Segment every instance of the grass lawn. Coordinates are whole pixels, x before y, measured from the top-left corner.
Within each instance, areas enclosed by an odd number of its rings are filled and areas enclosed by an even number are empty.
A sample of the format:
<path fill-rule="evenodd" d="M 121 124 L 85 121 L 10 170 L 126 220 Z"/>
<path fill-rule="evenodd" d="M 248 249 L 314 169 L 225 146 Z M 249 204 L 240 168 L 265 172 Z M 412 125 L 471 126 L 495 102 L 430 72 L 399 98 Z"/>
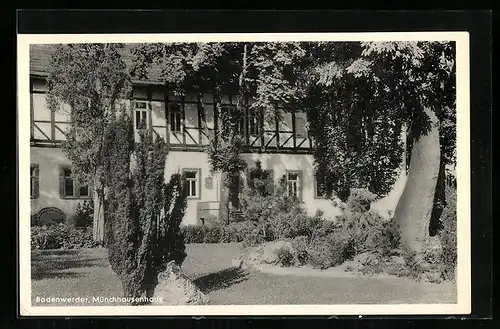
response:
<path fill-rule="evenodd" d="M 212 304 L 240 305 L 263 304 L 360 304 L 367 303 L 388 304 L 411 303 L 456 303 L 456 286 L 448 283 L 440 284 L 419 283 L 403 278 L 385 278 L 304 276 L 271 274 L 254 271 L 244 271 L 233 268 L 231 262 L 240 250 L 239 244 L 211 244 L 197 245 L 187 245 L 187 257 L 183 265 L 184 272 L 205 292 L 209 295 Z M 111 272 L 104 249 L 44 251 L 32 255 L 32 305 L 83 305 L 79 303 L 37 303 L 37 297 L 88 297 L 86 305 L 118 305 L 118 303 L 100 303 L 92 300 L 93 297 L 122 297 L 120 280 Z"/>

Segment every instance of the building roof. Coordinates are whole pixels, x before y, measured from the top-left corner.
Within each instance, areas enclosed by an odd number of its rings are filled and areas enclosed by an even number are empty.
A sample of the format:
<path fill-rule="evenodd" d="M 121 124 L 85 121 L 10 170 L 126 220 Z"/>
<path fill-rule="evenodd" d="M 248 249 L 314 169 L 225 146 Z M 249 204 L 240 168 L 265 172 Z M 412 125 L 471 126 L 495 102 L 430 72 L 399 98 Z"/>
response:
<path fill-rule="evenodd" d="M 51 58 L 55 48 L 54 45 L 47 44 L 49 45 L 30 45 L 30 74 L 38 76 L 46 76 L 50 73 Z M 153 64 L 148 71 L 147 79 L 135 80 L 134 83 L 151 84 L 163 84 L 161 76 L 161 68 L 159 65 Z M 122 49 L 122 57 L 128 68 L 131 68 L 133 57 L 131 50 L 131 46 L 127 45 Z"/>

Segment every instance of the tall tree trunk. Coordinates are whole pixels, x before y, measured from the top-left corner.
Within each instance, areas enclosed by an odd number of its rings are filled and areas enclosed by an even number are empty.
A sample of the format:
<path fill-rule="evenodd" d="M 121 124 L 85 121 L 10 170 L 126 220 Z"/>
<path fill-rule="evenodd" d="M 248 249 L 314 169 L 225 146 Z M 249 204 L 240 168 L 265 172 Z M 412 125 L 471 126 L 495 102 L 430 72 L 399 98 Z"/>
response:
<path fill-rule="evenodd" d="M 420 251 L 423 243 L 429 235 L 429 225 L 433 208 L 436 188 L 440 166 L 440 157 L 439 120 L 435 113 L 430 109 L 426 108 L 423 112 L 427 115 L 430 122 L 430 129 L 425 135 L 423 134 L 417 139 L 413 140 L 408 176 L 405 187 L 395 210 L 395 218 L 400 226 L 402 242 L 405 246 L 416 252 Z"/>
<path fill-rule="evenodd" d="M 443 155 L 441 155 L 439 172 L 436 187 L 434 199 L 432 212 L 430 221 L 429 232 L 430 236 L 434 236 L 442 229 L 441 216 L 446 206 L 446 185 L 445 164 Z"/>
<path fill-rule="evenodd" d="M 93 194 L 94 205 L 93 226 L 93 237 L 94 241 L 99 243 L 103 243 L 104 237 L 104 222 L 105 218 L 104 217 L 104 186 L 100 182 L 96 181 L 94 185 Z"/>

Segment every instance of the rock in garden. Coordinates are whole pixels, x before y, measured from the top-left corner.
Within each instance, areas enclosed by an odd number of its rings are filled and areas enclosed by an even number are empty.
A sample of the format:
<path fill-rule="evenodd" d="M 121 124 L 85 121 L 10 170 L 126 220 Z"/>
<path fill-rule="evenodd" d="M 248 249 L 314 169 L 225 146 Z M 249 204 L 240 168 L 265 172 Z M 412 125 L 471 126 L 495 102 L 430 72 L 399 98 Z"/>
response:
<path fill-rule="evenodd" d="M 233 260 L 233 265 L 239 267 L 247 269 L 253 267 L 257 267 L 260 265 L 277 265 L 282 261 L 281 257 L 286 253 L 291 255 L 295 255 L 297 253 L 293 247 L 292 243 L 288 241 L 279 240 L 275 241 L 269 242 L 250 248 L 240 255 L 237 259 Z"/>
<path fill-rule="evenodd" d="M 201 292 L 197 286 L 193 284 L 191 280 L 184 274 L 179 266 L 172 261 L 167 264 L 166 269 L 158 275 L 158 284 L 155 288 L 153 298 L 155 302 L 152 304 L 171 305 L 203 305 L 208 304 L 209 301 L 208 296 Z"/>
<path fill-rule="evenodd" d="M 353 261 L 361 264 L 364 266 L 371 265 L 375 265 L 379 263 L 380 262 L 380 258 L 376 253 L 372 252 L 365 252 L 354 256 Z"/>

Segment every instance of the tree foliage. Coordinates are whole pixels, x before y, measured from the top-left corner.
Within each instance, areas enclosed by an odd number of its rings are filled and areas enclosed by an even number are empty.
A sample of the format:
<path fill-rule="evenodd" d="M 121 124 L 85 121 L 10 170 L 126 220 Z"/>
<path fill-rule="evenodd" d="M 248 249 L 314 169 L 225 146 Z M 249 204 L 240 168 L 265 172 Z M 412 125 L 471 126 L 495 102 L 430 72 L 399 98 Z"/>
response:
<path fill-rule="evenodd" d="M 246 165 L 239 155 L 247 149 L 238 121 L 244 109 L 241 101 L 250 96 L 254 101 L 248 108 L 270 124 L 280 120 L 283 112 L 292 109 L 301 109 L 307 112 L 309 124 L 309 135 L 315 142 L 315 168 L 323 188 L 330 194 L 334 194 L 344 201 L 348 198 L 351 188 L 366 188 L 381 198 L 390 192 L 400 172 L 403 154 L 407 155 L 407 166 L 413 144 L 430 130 L 429 108 L 438 117 L 442 163 L 455 165 L 455 47 L 454 42 L 279 42 L 180 44 L 162 46 L 160 53 L 151 50 L 147 60 L 139 56 L 137 62 L 143 66 L 155 60 L 163 60 L 167 82 L 172 81 L 185 92 L 192 85 L 200 92 L 205 90 L 214 94 L 215 112 L 221 119 L 219 124 L 229 129 L 219 129 L 208 150 L 212 168 L 227 173 L 225 185 L 234 187 Z M 226 111 L 221 107 L 220 94 L 229 90 L 238 97 L 236 111 Z M 166 64 L 173 54 L 178 57 Z M 408 137 L 404 143 L 401 138 L 405 133 Z"/>
<path fill-rule="evenodd" d="M 99 242 L 102 238 L 102 232 L 99 228 L 103 227 L 104 182 L 106 173 L 104 167 L 107 141 L 105 135 L 109 125 L 114 119 L 117 112 L 123 110 L 125 105 L 123 101 L 127 99 L 131 88 L 128 72 L 122 58 L 123 44 L 68 44 L 55 46 L 52 59 L 51 71 L 47 80 L 48 89 L 47 98 L 47 103 L 50 110 L 64 112 L 69 115 L 70 123 L 66 132 L 66 140 L 63 144 L 63 150 L 73 166 L 72 174 L 76 182 L 93 186 L 94 196 L 94 238 Z"/>
<path fill-rule="evenodd" d="M 121 100 L 127 99 L 130 91 L 130 83 L 128 73 L 120 52 L 124 45 L 118 44 L 67 44 L 55 46 L 53 54 L 50 74 L 47 81 L 48 88 L 47 101 L 50 110 L 65 112 L 70 115 L 70 124 L 64 145 L 64 152 L 72 162 L 75 178 L 83 183 L 92 183 L 96 174 L 102 181 L 104 173 L 102 170 L 104 149 L 105 142 L 104 138 L 107 127 L 114 114 L 121 109 L 123 104 Z"/>
<path fill-rule="evenodd" d="M 454 43 L 436 42 L 367 42 L 363 43 L 318 43 L 304 44 L 310 56 L 306 64 L 308 74 L 304 84 L 306 92 L 304 107 L 308 109 L 311 131 L 317 144 L 315 156 L 317 171 L 326 178 L 328 192 L 334 192 L 345 200 L 350 187 L 365 187 L 380 196 L 387 194 L 392 187 L 397 176 L 403 150 L 401 131 L 407 127 L 409 134 L 408 147 L 411 148 L 412 140 L 425 133 L 429 128 L 429 121 L 424 112 L 424 107 L 431 107 L 440 118 L 441 146 L 447 163 L 454 163 L 455 129 Z"/>

